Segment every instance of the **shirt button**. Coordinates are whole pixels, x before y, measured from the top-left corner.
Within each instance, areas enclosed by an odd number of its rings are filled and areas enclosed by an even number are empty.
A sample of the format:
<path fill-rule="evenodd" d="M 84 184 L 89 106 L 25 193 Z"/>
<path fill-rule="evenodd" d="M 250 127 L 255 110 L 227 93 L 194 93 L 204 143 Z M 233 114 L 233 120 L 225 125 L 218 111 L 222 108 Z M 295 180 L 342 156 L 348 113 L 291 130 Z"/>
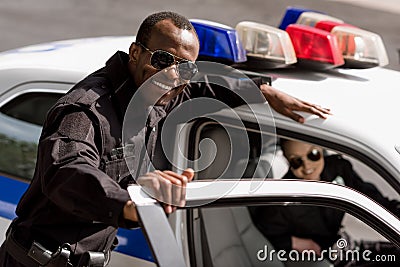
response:
<path fill-rule="evenodd" d="M 113 212 L 111 211 L 108 212 L 108 217 L 111 218 L 113 216 Z"/>

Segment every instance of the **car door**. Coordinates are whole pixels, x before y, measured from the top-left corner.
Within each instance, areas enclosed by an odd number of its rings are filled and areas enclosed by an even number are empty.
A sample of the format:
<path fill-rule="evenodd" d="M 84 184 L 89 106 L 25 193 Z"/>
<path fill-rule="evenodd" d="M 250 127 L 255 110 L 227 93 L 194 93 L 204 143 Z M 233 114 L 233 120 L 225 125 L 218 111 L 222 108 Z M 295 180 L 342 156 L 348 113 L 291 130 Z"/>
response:
<path fill-rule="evenodd" d="M 337 132 L 336 136 L 332 136 L 332 132 L 308 125 L 303 125 L 283 119 L 283 122 L 277 123 L 277 127 L 271 127 L 271 121 L 261 118 L 261 125 L 252 119 L 248 111 L 243 115 L 239 107 L 239 115 L 245 118 L 244 122 L 245 128 L 235 120 L 225 115 L 223 111 L 212 115 L 212 119 L 201 118 L 179 130 L 183 137 L 182 144 L 190 144 L 184 155 L 188 161 L 177 161 L 176 166 L 188 164 L 196 170 L 198 180 L 207 179 L 219 180 L 226 179 L 233 179 L 237 181 L 245 179 L 254 179 L 281 178 L 288 169 L 288 165 L 279 147 L 279 138 L 283 137 L 313 143 L 324 147 L 327 154 L 337 155 L 350 161 L 356 171 L 360 173 L 364 180 L 375 185 L 378 190 L 397 205 L 397 210 L 391 212 L 399 218 L 398 207 L 399 200 L 398 181 L 396 177 L 397 170 L 391 171 L 390 163 L 378 153 L 370 153 L 366 145 L 361 142 L 357 145 L 349 137 Z M 341 229 L 355 242 L 361 244 L 368 240 L 371 244 L 382 242 L 390 247 L 393 244 L 362 220 L 345 210 Z M 206 261 L 205 267 L 210 263 L 210 254 L 205 256 L 199 252 L 211 247 L 208 245 L 194 248 L 195 240 L 201 240 L 205 235 L 202 211 L 199 209 L 189 214 L 190 229 L 197 229 L 192 232 L 192 238 L 190 243 L 193 247 L 188 249 L 192 252 L 191 259 L 200 253 L 197 257 L 200 261 L 191 263 L 200 266 Z M 227 217 L 235 217 L 238 212 L 221 211 L 213 213 L 225 213 Z M 305 204 L 297 201 L 288 201 L 293 206 Z M 209 235 L 213 236 L 227 228 L 223 227 Z M 241 211 L 242 217 L 250 216 L 245 212 Z M 227 188 L 225 193 L 229 192 L 231 188 Z M 274 206 L 284 205 L 281 202 Z M 245 262 L 238 266 L 246 266 Z M 215 222 L 223 220 L 222 217 Z M 234 255 L 241 252 L 237 251 Z M 264 203 L 270 205 L 273 203 Z"/>
<path fill-rule="evenodd" d="M 358 219 L 362 225 L 374 231 L 381 239 L 375 242 L 365 240 L 362 249 L 354 245 L 361 244 L 342 237 L 336 243 L 336 254 L 327 254 L 332 252 L 326 252 L 327 258 L 332 260 L 353 261 L 361 263 L 379 259 L 387 265 L 396 263 L 400 246 L 400 221 L 395 216 L 367 197 L 347 187 L 338 185 L 318 182 L 273 180 L 259 181 L 237 181 L 229 180 L 211 181 L 192 182 L 188 187 L 186 207 L 176 213 L 182 215 L 181 227 L 187 227 L 185 231 L 186 235 L 180 236 L 174 232 L 161 206 L 144 192 L 139 186 L 133 185 L 128 188 L 129 193 L 137 205 L 140 219 L 145 233 L 154 255 L 156 266 L 265 266 L 268 262 L 272 266 L 310 266 L 330 266 L 331 262 L 322 257 L 315 256 L 306 261 L 301 259 L 301 254 L 292 253 L 288 254 L 274 250 L 270 242 L 256 229 L 251 220 L 248 209 L 249 206 L 271 205 L 309 205 L 322 206 L 341 210 Z M 373 250 L 373 244 L 385 245 L 385 249 Z M 225 188 L 230 188 L 229 192 L 214 198 L 221 192 L 225 192 Z M 256 192 L 252 189 L 254 183 L 258 183 Z"/>

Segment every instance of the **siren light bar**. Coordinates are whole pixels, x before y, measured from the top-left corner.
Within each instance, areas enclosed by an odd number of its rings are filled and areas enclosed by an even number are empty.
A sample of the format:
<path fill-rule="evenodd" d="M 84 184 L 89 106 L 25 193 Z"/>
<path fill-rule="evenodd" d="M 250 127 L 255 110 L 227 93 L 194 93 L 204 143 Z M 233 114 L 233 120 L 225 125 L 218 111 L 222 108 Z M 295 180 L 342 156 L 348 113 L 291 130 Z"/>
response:
<path fill-rule="evenodd" d="M 303 12 L 310 12 L 323 13 L 318 11 L 299 7 L 298 7 L 291 6 L 287 7 L 285 14 L 279 26 L 280 29 L 285 30 L 289 24 L 295 24 L 300 16 Z"/>
<path fill-rule="evenodd" d="M 241 44 L 237 33 L 235 29 L 226 25 L 206 20 L 192 19 L 190 21 L 194 27 L 198 35 L 200 44 L 199 59 L 202 60 L 207 60 L 212 59 L 212 60 L 230 64 L 243 62 L 247 60 L 246 53 Z"/>
<path fill-rule="evenodd" d="M 316 28 L 322 29 L 330 32 L 337 37 L 338 43 L 344 58 L 345 64 L 341 67 L 348 68 L 368 68 L 387 65 L 389 62 L 383 42 L 380 36 L 374 33 L 360 29 L 352 25 L 328 21 L 321 21 L 316 24 Z"/>
<path fill-rule="evenodd" d="M 370 68 L 378 66 L 386 66 L 389 62 L 385 47 L 381 38 L 379 35 L 359 28 L 344 26 L 337 26 L 332 29 L 331 33 L 336 36 L 345 61 L 344 67 L 351 68 Z"/>
<path fill-rule="evenodd" d="M 377 34 L 360 29 L 352 25 L 345 24 L 342 20 L 314 10 L 292 7 L 288 7 L 279 29 L 268 25 L 249 21 L 243 21 L 237 24 L 235 28 L 215 22 L 204 20 L 194 19 L 190 20 L 199 36 L 200 48 L 198 60 L 210 60 L 249 69 L 265 69 L 286 67 L 292 64 L 313 69 L 326 69 L 338 67 L 355 68 L 369 68 L 377 66 L 384 66 L 388 64 L 388 57 L 381 37 Z"/>
<path fill-rule="evenodd" d="M 319 21 L 331 21 L 340 23 L 344 23 L 344 21 L 340 19 L 324 14 L 313 12 L 303 12 L 299 17 L 296 23 L 297 24 L 307 25 L 310 26 L 314 27 Z"/>
<path fill-rule="evenodd" d="M 298 60 L 298 64 L 306 67 L 318 69 L 327 69 L 336 67 L 344 64 L 343 57 L 339 48 L 336 36 L 328 32 L 305 25 L 291 24 L 286 29 L 292 41 L 296 54 Z"/>
<path fill-rule="evenodd" d="M 245 48 L 247 55 L 249 68 L 272 68 L 283 67 L 297 62 L 296 54 L 289 36 L 287 32 L 267 25 L 249 21 L 245 21 L 238 23 L 235 27 L 237 31 L 244 48 Z"/>
<path fill-rule="evenodd" d="M 315 28 L 321 29 L 326 31 L 331 32 L 334 27 L 339 26 L 344 26 L 358 28 L 354 26 L 353 25 L 339 22 L 330 21 L 326 21 L 322 20 L 323 21 L 320 21 L 315 24 Z"/>

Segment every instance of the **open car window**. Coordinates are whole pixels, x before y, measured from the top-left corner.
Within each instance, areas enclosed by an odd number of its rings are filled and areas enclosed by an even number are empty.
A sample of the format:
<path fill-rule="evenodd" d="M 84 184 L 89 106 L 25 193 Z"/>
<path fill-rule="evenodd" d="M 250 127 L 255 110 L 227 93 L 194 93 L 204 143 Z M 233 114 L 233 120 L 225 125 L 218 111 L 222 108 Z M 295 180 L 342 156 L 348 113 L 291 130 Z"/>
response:
<path fill-rule="evenodd" d="M 322 207 L 318 205 L 283 205 L 253 206 L 230 206 L 215 208 L 203 208 L 196 210 L 196 215 L 193 220 L 195 240 L 196 260 L 195 266 L 280 266 L 363 266 L 373 262 L 379 266 L 394 266 L 400 258 L 400 249 L 364 223 L 349 214 L 337 209 Z M 291 240 L 293 237 L 302 241 L 302 246 L 296 247 Z M 284 214 L 292 216 L 286 218 Z"/>
<path fill-rule="evenodd" d="M 195 169 L 200 169 L 196 179 L 254 179 L 317 179 L 311 175 L 304 175 L 308 172 L 317 172 L 320 167 L 318 180 L 347 186 L 366 195 L 399 217 L 400 213 L 400 195 L 385 179 L 373 169 L 354 156 L 346 154 L 332 148 L 336 145 L 331 143 L 331 147 L 322 146 L 317 143 L 304 142 L 298 133 L 298 138 L 288 137 L 283 139 L 301 146 L 291 154 L 286 156 L 281 145 L 283 136 L 278 137 L 273 133 L 262 133 L 256 130 L 237 128 L 210 123 L 201 128 L 197 141 L 198 146 L 194 158 L 197 159 Z M 318 148 L 322 156 L 315 161 L 307 158 L 308 151 L 313 148 Z M 301 163 L 296 169 L 290 166 L 292 156 Z M 303 149 L 302 144 L 307 144 Z"/>
<path fill-rule="evenodd" d="M 347 187 L 327 183 L 300 181 L 289 181 L 271 179 L 258 183 L 258 188 L 253 193 L 249 193 L 255 181 L 237 181 L 229 180 L 193 182 L 188 185 L 186 207 L 172 216 L 186 219 L 177 226 L 173 220 L 167 221 L 162 208 L 154 199 L 145 196 L 139 186 L 133 185 L 128 188 L 130 195 L 136 204 L 142 225 L 158 264 L 164 266 L 160 261 L 173 262 L 179 258 L 170 256 L 173 249 L 178 255 L 186 255 L 186 265 L 195 266 L 329 266 L 335 263 L 339 266 L 353 262 L 359 264 L 369 263 L 373 260 L 384 262 L 384 267 L 398 261 L 400 244 L 399 234 L 400 224 L 398 219 L 369 198 Z M 292 237 L 302 239 L 304 244 L 295 246 Z M 230 188 L 232 188 L 215 199 L 215 193 Z M 298 252 L 308 251 L 306 256 Z M 157 235 L 161 228 L 164 234 Z M 181 259 L 178 267 L 183 264 Z"/>

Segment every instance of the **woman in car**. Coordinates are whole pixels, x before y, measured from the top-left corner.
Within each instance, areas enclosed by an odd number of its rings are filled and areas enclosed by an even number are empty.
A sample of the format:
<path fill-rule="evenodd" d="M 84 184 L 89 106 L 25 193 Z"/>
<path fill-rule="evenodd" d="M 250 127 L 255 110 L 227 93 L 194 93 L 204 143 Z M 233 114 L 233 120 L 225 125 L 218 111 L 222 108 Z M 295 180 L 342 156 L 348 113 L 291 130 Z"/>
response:
<path fill-rule="evenodd" d="M 340 237 L 339 232 L 344 214 L 345 213 L 336 209 L 314 206 L 259 206 L 250 209 L 255 224 L 258 228 L 271 242 L 276 250 L 296 250 L 300 252 L 306 250 L 314 250 L 318 256 L 322 251 L 333 245 Z M 351 163 L 338 154 L 326 156 L 322 148 L 312 144 L 296 141 L 281 139 L 280 143 L 285 157 L 288 161 L 290 166 L 288 172 L 284 175 L 283 179 L 300 179 L 331 182 L 341 184 L 355 189 L 365 194 L 384 206 L 398 216 L 399 214 L 399 202 L 394 200 L 390 201 L 381 194 L 374 185 L 363 181 L 353 169 Z"/>

